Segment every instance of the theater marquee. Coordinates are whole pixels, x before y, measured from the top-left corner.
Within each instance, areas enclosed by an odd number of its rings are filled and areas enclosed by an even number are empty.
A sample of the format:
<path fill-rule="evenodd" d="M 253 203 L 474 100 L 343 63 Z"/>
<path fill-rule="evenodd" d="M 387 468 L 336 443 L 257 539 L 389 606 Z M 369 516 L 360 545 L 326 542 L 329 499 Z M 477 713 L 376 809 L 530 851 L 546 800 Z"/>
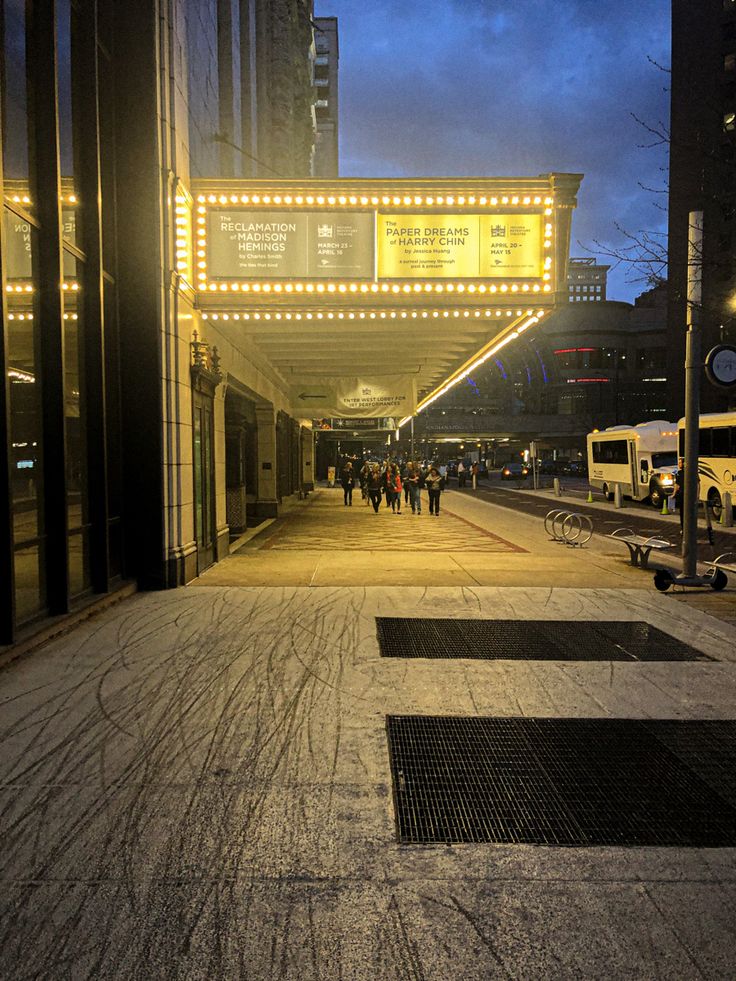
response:
<path fill-rule="evenodd" d="M 197 197 L 195 234 L 197 289 L 208 292 L 264 290 L 301 289 L 323 293 L 346 285 L 361 292 L 393 290 L 401 282 L 413 290 L 422 283 L 487 284 L 488 291 L 551 292 L 555 280 L 556 214 L 554 198 L 541 195 L 425 195 L 399 196 L 265 194 L 201 194 Z"/>

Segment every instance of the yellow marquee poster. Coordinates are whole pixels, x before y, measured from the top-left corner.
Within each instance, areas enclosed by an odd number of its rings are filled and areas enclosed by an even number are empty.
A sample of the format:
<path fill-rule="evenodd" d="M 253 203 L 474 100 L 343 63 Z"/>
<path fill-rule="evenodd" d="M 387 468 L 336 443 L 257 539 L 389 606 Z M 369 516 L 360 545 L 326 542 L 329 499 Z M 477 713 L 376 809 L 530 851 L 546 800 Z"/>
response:
<path fill-rule="evenodd" d="M 400 215 L 378 213 L 377 217 L 378 279 L 444 278 L 453 279 L 477 277 L 479 258 L 479 216 L 463 214 L 440 215 L 436 214 Z"/>
<path fill-rule="evenodd" d="M 480 216 L 480 247 L 478 275 L 482 278 L 540 278 L 543 272 L 541 215 L 536 214 L 524 214 L 510 215 L 493 214 Z"/>

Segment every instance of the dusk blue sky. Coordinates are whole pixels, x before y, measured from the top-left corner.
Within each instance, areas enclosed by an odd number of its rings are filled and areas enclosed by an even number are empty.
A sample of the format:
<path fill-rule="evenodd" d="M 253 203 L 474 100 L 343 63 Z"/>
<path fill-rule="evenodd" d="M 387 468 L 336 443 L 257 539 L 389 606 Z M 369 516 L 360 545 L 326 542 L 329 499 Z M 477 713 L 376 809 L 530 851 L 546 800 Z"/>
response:
<path fill-rule="evenodd" d="M 531 176 L 555 170 L 585 174 L 573 225 L 572 255 L 587 255 L 597 240 L 618 248 L 624 243 L 615 223 L 632 232 L 665 229 L 667 197 L 639 187 L 663 188 L 666 183 L 667 147 L 644 148 L 654 140 L 632 117 L 632 113 L 653 126 L 668 125 L 669 75 L 650 62 L 670 67 L 670 1 L 664 0 L 453 0 L 413 3 L 396 0 L 316 0 L 317 16 L 338 16 L 340 54 L 339 79 L 341 176 Z M 635 274 L 622 267 L 609 274 L 609 299 L 632 300 L 647 285 L 629 282 Z"/>

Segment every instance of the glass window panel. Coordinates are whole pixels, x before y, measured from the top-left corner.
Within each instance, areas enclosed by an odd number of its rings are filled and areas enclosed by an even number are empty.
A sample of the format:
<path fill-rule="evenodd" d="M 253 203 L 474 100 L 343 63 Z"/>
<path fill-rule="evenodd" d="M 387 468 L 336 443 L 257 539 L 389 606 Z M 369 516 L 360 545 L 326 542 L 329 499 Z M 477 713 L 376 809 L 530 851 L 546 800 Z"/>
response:
<path fill-rule="evenodd" d="M 90 551 L 89 542 L 89 534 L 86 530 L 69 536 L 68 545 L 69 571 L 69 590 L 71 598 L 79 595 L 89 589 L 91 584 L 89 555 Z"/>
<path fill-rule="evenodd" d="M 3 56 L 2 60 L 3 124 L 3 165 L 6 184 L 5 193 L 10 199 L 27 205 L 30 185 L 32 148 L 31 139 L 30 97 L 27 64 L 27 37 L 28 33 L 27 8 L 26 0 L 4 0 L 1 19 Z"/>
<path fill-rule="evenodd" d="M 730 428 L 726 427 L 720 427 L 711 429 L 712 435 L 712 455 L 719 457 L 728 457 L 730 454 Z"/>
<path fill-rule="evenodd" d="M 109 547 L 109 567 L 110 577 L 114 578 L 122 575 L 122 527 L 119 519 L 115 519 L 110 521 L 108 525 Z"/>
<path fill-rule="evenodd" d="M 80 44 L 79 17 L 72 0 L 56 0 L 57 33 L 58 103 L 59 144 L 62 199 L 62 229 L 65 240 L 80 247 L 79 226 L 77 215 L 79 204 L 78 198 L 80 134 L 79 130 L 80 112 L 80 102 L 83 95 L 83 80 L 79 78 L 78 66 L 80 62 L 79 51 Z"/>
<path fill-rule="evenodd" d="M 122 509 L 122 475 L 121 466 L 122 454 L 118 329 L 117 308 L 115 286 L 105 281 L 104 288 L 104 354 L 106 423 L 108 502 L 109 518 L 121 517 Z"/>
<path fill-rule="evenodd" d="M 7 369 L 9 378 L 13 532 L 15 545 L 16 608 L 18 620 L 27 619 L 44 608 L 45 600 L 42 571 L 43 563 L 43 506 L 41 387 L 38 376 L 38 349 L 39 329 L 34 281 L 34 257 L 36 253 L 37 230 L 34 226 L 6 209 L 3 217 L 7 234 L 5 264 L 7 280 L 8 338 L 8 360 Z"/>
<path fill-rule="evenodd" d="M 67 433 L 66 469 L 68 496 L 68 518 L 70 531 L 75 531 L 86 525 L 88 518 L 88 480 L 86 430 L 86 397 L 84 381 L 84 363 L 82 309 L 81 296 L 83 264 L 70 255 L 65 255 L 65 268 L 68 263 L 73 277 L 68 280 L 65 275 L 63 295 L 65 378 L 65 414 Z"/>
<path fill-rule="evenodd" d="M 38 544 L 17 548 L 14 554 L 15 597 L 16 613 L 16 622 L 21 623 L 30 619 L 42 612 L 45 606 L 45 597 L 43 579 L 42 544 Z"/>

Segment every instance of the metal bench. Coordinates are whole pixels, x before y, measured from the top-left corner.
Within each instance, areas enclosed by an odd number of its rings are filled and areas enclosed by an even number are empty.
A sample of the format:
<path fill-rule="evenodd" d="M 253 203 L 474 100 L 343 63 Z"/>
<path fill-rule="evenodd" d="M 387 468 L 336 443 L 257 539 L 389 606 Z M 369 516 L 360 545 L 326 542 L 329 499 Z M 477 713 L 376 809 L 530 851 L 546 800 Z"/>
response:
<path fill-rule="evenodd" d="M 632 528 L 620 528 L 607 536 L 627 545 L 630 554 L 631 564 L 644 569 L 648 568 L 649 557 L 652 550 L 659 551 L 667 551 L 677 547 L 669 541 L 655 537 L 646 537 L 636 534 Z"/>

